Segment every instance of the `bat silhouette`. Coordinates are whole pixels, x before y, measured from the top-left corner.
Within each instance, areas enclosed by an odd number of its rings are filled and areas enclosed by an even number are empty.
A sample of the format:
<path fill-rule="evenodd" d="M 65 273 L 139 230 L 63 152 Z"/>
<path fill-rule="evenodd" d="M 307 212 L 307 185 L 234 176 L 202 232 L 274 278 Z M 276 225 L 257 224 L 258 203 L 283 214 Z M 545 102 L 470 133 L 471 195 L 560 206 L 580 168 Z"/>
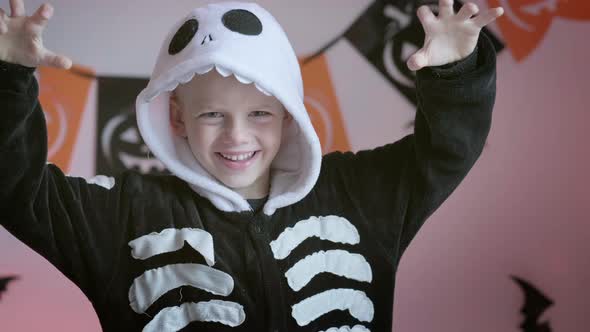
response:
<path fill-rule="evenodd" d="M 8 283 L 9 283 L 12 281 L 19 279 L 19 277 L 17 276 L 8 276 L 6 277 L 0 277 L 0 300 L 2 300 L 2 297 L 5 292 L 6 292 Z"/>
<path fill-rule="evenodd" d="M 530 283 L 522 279 L 515 276 L 510 277 L 520 286 L 524 293 L 525 297 L 525 301 L 520 311 L 521 311 L 524 316 L 524 320 L 520 326 L 523 332 L 552 332 L 549 322 L 540 323 L 538 320 L 544 311 L 554 303 L 553 300 L 549 299 Z"/>

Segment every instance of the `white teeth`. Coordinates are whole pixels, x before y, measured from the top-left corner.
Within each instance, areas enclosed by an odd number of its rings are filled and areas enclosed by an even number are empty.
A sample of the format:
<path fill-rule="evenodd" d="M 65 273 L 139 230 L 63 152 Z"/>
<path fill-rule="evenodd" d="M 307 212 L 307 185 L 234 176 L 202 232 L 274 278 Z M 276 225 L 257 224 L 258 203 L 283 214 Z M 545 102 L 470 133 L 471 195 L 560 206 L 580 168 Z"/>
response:
<path fill-rule="evenodd" d="M 210 65 L 199 68 L 193 72 L 185 74 L 176 80 L 168 83 L 162 88 L 157 91 L 151 91 L 146 94 L 145 99 L 150 102 L 158 95 L 163 91 L 173 91 L 180 84 L 184 84 L 192 80 L 195 74 L 200 75 L 206 74 L 215 68 L 216 71 L 224 77 L 227 77 L 231 75 L 234 75 L 238 81 L 244 84 L 249 84 L 254 83 L 255 86 L 259 91 L 268 96 L 273 96 L 272 94 L 255 82 L 245 77 L 238 74 L 234 73 L 226 68 L 218 65 Z"/>
<path fill-rule="evenodd" d="M 197 74 L 201 75 L 207 73 L 212 70 L 215 66 L 213 65 L 210 66 L 201 68 L 196 71 Z"/>
<path fill-rule="evenodd" d="M 232 72 L 229 70 L 220 66 L 216 65 L 215 68 L 219 74 L 220 74 L 224 77 L 228 77 L 228 76 L 232 75 Z"/>
<path fill-rule="evenodd" d="M 178 86 L 178 82 L 171 82 L 169 83 L 165 86 L 164 86 L 163 90 L 166 91 L 172 91 Z"/>
<path fill-rule="evenodd" d="M 272 96 L 273 95 L 266 90 L 261 87 L 256 83 L 255 82 L 255 87 L 264 94 L 268 96 Z"/>
<path fill-rule="evenodd" d="M 221 153 L 219 154 L 226 159 L 234 161 L 240 161 L 249 159 L 253 156 L 255 152 L 249 152 L 251 153 L 247 153 L 238 155 L 228 155 Z"/>
<path fill-rule="evenodd" d="M 248 84 L 252 83 L 252 81 L 239 75 L 234 73 L 234 75 L 238 81 L 244 84 Z"/>
<path fill-rule="evenodd" d="M 196 73 L 189 73 L 180 78 L 179 81 L 180 83 L 184 84 L 190 81 L 191 81 L 195 74 Z"/>

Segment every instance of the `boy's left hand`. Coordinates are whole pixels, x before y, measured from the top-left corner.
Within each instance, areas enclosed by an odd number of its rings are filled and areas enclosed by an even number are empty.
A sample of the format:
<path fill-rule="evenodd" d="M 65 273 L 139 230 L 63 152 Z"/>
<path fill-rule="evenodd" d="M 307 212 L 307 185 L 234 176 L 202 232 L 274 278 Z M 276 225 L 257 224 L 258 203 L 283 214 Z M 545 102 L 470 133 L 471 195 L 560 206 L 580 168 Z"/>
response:
<path fill-rule="evenodd" d="M 503 7 L 489 9 L 482 13 L 478 14 L 479 10 L 476 4 L 469 2 L 464 4 L 456 15 L 453 9 L 453 0 L 439 0 L 439 13 L 436 17 L 428 6 L 424 5 L 418 8 L 417 14 L 425 33 L 424 46 L 409 58 L 407 62 L 408 68 L 413 71 L 429 66 L 439 66 L 461 60 L 473 52 L 477 43 L 481 28 L 492 22 L 504 13 Z"/>

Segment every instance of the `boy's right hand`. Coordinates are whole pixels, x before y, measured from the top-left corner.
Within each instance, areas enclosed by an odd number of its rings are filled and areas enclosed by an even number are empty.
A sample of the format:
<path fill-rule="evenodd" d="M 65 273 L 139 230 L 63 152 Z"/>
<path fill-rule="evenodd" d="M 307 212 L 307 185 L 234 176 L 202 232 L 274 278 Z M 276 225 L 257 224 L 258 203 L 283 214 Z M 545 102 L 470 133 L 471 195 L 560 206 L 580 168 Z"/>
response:
<path fill-rule="evenodd" d="M 72 64 L 71 59 L 62 55 L 58 55 L 47 49 L 43 46 L 42 34 L 48 21 L 51 17 L 53 13 L 53 7 L 47 3 L 40 6 L 32 16 L 25 16 L 24 0 L 10 0 L 11 14 L 9 17 L 4 10 L 0 7 L 0 60 L 7 62 L 14 63 L 30 67 L 35 67 L 42 65 L 66 69 L 70 68 Z"/>

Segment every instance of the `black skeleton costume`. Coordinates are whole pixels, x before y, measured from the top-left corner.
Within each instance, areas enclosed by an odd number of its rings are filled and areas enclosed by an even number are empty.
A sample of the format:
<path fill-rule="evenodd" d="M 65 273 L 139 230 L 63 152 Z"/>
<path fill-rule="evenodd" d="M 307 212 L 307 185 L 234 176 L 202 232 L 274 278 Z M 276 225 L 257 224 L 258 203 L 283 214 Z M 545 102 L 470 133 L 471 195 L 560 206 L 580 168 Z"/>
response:
<path fill-rule="evenodd" d="M 414 133 L 395 142 L 372 150 L 321 155 L 320 144 L 303 104 L 303 86 L 297 58 L 283 30 L 269 13 L 253 3 L 222 3 L 196 9 L 176 24 L 165 39 L 148 86 L 137 97 L 137 119 L 141 134 L 152 152 L 175 176 L 140 174 L 130 171 L 112 177 L 100 176 L 90 179 L 66 176 L 57 166 L 46 163 L 47 148 L 46 127 L 32 68 L 0 62 L 0 160 L 0 222 L 7 230 L 47 259 L 78 286 L 92 302 L 104 331 L 390 331 L 392 324 L 392 309 L 396 270 L 402 254 L 425 221 L 457 187 L 480 155 L 490 128 L 495 94 L 495 54 L 490 40 L 482 33 L 475 51 L 466 59 L 441 67 L 425 68 L 417 72 L 418 107 Z M 174 87 L 210 70 L 256 85 L 260 92 L 277 97 L 294 118 L 272 167 L 271 189 L 267 200 L 250 202 L 209 175 L 194 158 L 186 142 L 171 132 L 168 119 L 168 97 Z"/>

